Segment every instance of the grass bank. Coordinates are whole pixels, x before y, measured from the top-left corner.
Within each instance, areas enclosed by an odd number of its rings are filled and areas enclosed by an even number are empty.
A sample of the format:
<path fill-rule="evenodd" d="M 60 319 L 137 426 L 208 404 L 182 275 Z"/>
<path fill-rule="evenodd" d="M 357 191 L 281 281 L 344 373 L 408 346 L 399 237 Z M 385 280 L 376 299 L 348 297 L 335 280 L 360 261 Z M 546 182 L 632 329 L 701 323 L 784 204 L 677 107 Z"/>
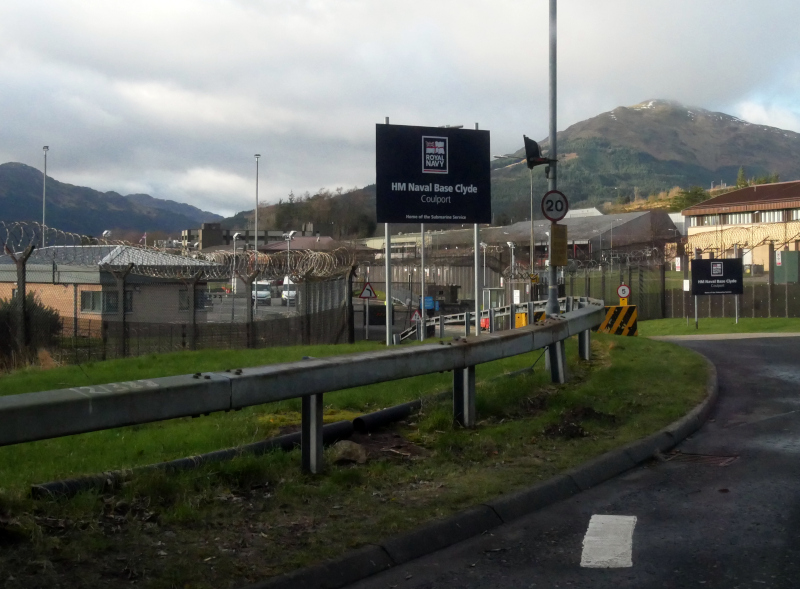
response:
<path fill-rule="evenodd" d="M 702 358 L 685 349 L 652 340 L 599 335 L 594 339 L 592 363 L 578 363 L 575 341 L 568 342 L 570 383 L 552 386 L 540 362 L 535 373 L 489 381 L 489 367 L 479 367 L 477 406 L 479 425 L 473 431 L 453 427 L 449 404 L 427 402 L 419 415 L 386 431 L 355 439 L 369 451 L 367 464 L 330 465 L 323 476 L 301 474 L 299 452 L 250 456 L 173 475 L 158 472 L 137 476 L 118 489 L 83 493 L 71 499 L 31 500 L 22 489 L 37 470 L 23 453 L 0 468 L 17 482 L 0 490 L 0 533 L 6 546 L 0 554 L 0 571 L 14 571 L 7 587 L 31 588 L 61 586 L 104 587 L 121 581 L 155 589 L 236 587 L 341 554 L 351 549 L 412 528 L 497 495 L 528 486 L 604 452 L 655 431 L 684 414 L 704 397 L 705 365 Z M 107 446 L 128 446 L 132 432 L 147 432 L 164 444 L 171 438 L 186 436 L 192 429 L 174 429 L 183 421 L 194 427 L 217 420 L 213 430 L 234 429 L 236 413 L 114 431 L 121 439 L 101 438 Z M 326 395 L 326 412 L 344 412 L 375 403 L 384 407 L 388 384 L 355 394 L 351 391 Z M 293 421 L 292 407 L 263 408 L 250 425 Z M 76 436 L 49 449 L 55 454 L 105 452 L 100 443 L 77 444 Z M 416 387 L 417 392 L 439 390 L 451 376 L 446 373 Z M 496 372 L 535 363 L 538 353 L 515 358 L 516 365 L 495 366 Z M 28 473 L 27 478 L 10 472 L 16 468 Z"/>
<path fill-rule="evenodd" d="M 737 333 L 800 333 L 800 318 L 740 318 L 737 325 L 734 318 L 699 318 L 699 329 L 695 328 L 694 320 L 691 316 L 688 327 L 685 319 L 668 319 L 641 321 L 638 323 L 640 336 L 658 336 Z"/>

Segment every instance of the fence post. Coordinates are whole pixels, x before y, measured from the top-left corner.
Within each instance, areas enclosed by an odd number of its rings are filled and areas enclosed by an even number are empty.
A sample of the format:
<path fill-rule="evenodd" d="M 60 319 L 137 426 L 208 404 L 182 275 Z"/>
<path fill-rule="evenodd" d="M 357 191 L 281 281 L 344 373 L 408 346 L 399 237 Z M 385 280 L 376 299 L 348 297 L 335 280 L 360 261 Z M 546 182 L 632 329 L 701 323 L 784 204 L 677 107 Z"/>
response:
<path fill-rule="evenodd" d="M 774 267 L 775 263 L 774 246 L 774 242 L 770 241 L 768 245 L 768 262 L 769 266 L 768 273 L 768 317 L 773 317 L 773 304 L 774 282 Z"/>
<path fill-rule="evenodd" d="M 301 397 L 301 457 L 303 470 L 313 474 L 319 474 L 323 468 L 323 394 L 314 394 Z"/>
<path fill-rule="evenodd" d="M 75 341 L 74 347 L 77 347 L 78 327 L 78 287 L 77 283 L 73 283 L 73 337 Z"/>
<path fill-rule="evenodd" d="M 253 308 L 256 303 L 253 299 L 252 285 L 257 276 L 260 271 L 256 270 L 249 274 L 243 275 L 237 271 L 236 274 L 244 283 L 247 291 L 246 307 L 247 311 L 246 316 L 246 347 L 250 348 L 254 348 L 254 328 L 253 324 L 254 318 Z M 297 298 L 295 298 L 295 305 L 297 305 Z M 296 292 L 296 297 L 299 292 L 299 288 Z M 288 298 L 287 300 L 287 308 L 288 306 Z"/>
<path fill-rule="evenodd" d="M 590 297 L 590 276 L 589 269 L 585 267 L 584 271 L 585 285 L 585 295 L 586 297 Z"/>
<path fill-rule="evenodd" d="M 189 333 L 189 348 L 192 350 L 196 350 L 196 343 L 197 338 L 196 334 L 197 330 L 197 318 L 196 314 L 197 310 L 196 299 L 196 285 L 203 274 L 202 269 L 188 279 L 187 285 L 189 298 L 190 314 L 191 319 Z"/>
<path fill-rule="evenodd" d="M 7 244 L 4 247 L 6 253 L 12 260 L 15 263 L 17 276 L 17 289 L 15 305 L 17 311 L 16 316 L 17 329 L 15 330 L 16 342 L 16 346 L 19 353 L 24 356 L 27 351 L 29 341 L 27 325 L 28 323 L 26 297 L 26 266 L 29 258 L 35 248 L 35 244 L 28 245 L 19 258 L 10 250 Z"/>
<path fill-rule="evenodd" d="M 353 281 L 357 266 L 353 265 L 348 272 L 346 281 L 345 282 L 346 294 L 346 311 L 347 333 L 347 343 L 351 344 L 355 343 L 355 328 L 354 317 L 353 294 Z"/>
<path fill-rule="evenodd" d="M 471 320 L 471 315 L 469 311 L 465 311 L 465 336 L 470 336 L 471 332 L 471 324 L 470 318 Z"/>
<path fill-rule="evenodd" d="M 453 411 L 454 423 L 466 428 L 474 427 L 475 423 L 475 366 L 469 366 L 465 368 L 453 370 Z"/>
<path fill-rule="evenodd" d="M 662 261 L 660 268 L 660 296 L 661 318 L 666 318 L 666 262 Z"/>
<path fill-rule="evenodd" d="M 126 278 L 133 268 L 134 264 L 130 263 L 122 270 L 118 270 L 104 264 L 103 270 L 109 272 L 114 278 L 118 296 L 118 305 L 117 312 L 120 319 L 120 340 L 118 344 L 118 352 L 120 357 L 125 357 L 127 354 L 127 344 L 128 336 L 125 315 L 125 286 Z"/>
<path fill-rule="evenodd" d="M 440 314 L 438 317 L 439 337 L 442 340 L 445 336 L 445 324 L 444 320 L 443 315 Z"/>
<path fill-rule="evenodd" d="M 605 269 L 602 265 L 601 268 L 601 299 L 605 301 L 606 293 L 606 274 Z"/>
<path fill-rule="evenodd" d="M 496 310 L 493 308 L 489 308 L 489 333 L 495 333 L 496 329 Z"/>

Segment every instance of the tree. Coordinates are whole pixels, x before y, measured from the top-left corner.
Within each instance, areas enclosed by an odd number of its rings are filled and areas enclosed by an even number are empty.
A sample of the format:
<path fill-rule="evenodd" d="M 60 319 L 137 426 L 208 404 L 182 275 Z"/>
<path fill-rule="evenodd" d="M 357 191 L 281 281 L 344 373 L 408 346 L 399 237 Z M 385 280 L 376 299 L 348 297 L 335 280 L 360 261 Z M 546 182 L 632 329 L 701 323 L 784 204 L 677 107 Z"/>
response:
<path fill-rule="evenodd" d="M 680 191 L 673 201 L 671 210 L 676 211 L 680 211 L 704 201 L 708 199 L 710 195 L 701 187 L 695 186 L 687 190 Z"/>
<path fill-rule="evenodd" d="M 744 168 L 740 166 L 737 176 L 736 184 L 737 188 L 748 187 L 748 182 L 746 177 Z"/>

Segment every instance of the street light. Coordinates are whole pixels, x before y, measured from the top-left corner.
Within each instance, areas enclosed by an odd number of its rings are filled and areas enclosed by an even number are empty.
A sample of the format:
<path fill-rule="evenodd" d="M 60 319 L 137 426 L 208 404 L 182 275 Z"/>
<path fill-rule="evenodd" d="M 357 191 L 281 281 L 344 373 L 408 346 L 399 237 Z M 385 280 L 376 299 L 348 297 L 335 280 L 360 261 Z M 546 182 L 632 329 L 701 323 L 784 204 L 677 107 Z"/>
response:
<path fill-rule="evenodd" d="M 258 201 L 259 203 L 258 194 L 259 168 L 259 162 L 260 154 L 255 154 L 256 164 L 256 194 L 255 192 L 256 199 L 254 221 L 254 250 L 257 254 L 258 236 Z"/>
<path fill-rule="evenodd" d="M 621 218 L 615 218 L 617 219 L 612 218 L 611 220 L 610 243 L 610 259 L 611 269 L 613 272 L 613 225 L 614 221 L 623 221 L 623 219 Z"/>
<path fill-rule="evenodd" d="M 488 244 L 484 242 L 480 242 L 479 246 L 483 249 L 483 264 L 482 299 L 481 303 L 484 309 L 489 307 L 485 304 L 486 282 L 486 253 L 488 246 Z M 477 292 L 476 297 L 477 299 Z"/>
<path fill-rule="evenodd" d="M 47 161 L 47 153 L 49 150 L 49 146 L 43 146 L 44 162 L 43 187 L 43 196 L 42 215 L 43 213 L 42 222 L 42 247 L 45 247 L 45 230 L 46 226 L 45 217 L 46 189 Z"/>
<path fill-rule="evenodd" d="M 507 244 L 511 250 L 511 270 L 509 278 L 512 279 L 514 274 L 514 255 L 515 243 L 510 241 Z"/>
<path fill-rule="evenodd" d="M 290 247 L 291 241 L 294 237 L 294 235 L 297 231 L 293 230 L 289 232 L 282 235 L 287 243 L 287 276 L 291 275 L 290 274 Z"/>
<path fill-rule="evenodd" d="M 236 243 L 237 239 L 241 239 L 242 235 L 238 232 L 233 234 L 233 255 L 232 259 L 231 280 L 231 294 L 234 295 L 232 299 L 231 306 L 231 323 L 235 322 L 234 321 L 235 315 L 235 296 L 236 284 L 235 279 L 236 257 L 235 258 L 236 250 Z"/>

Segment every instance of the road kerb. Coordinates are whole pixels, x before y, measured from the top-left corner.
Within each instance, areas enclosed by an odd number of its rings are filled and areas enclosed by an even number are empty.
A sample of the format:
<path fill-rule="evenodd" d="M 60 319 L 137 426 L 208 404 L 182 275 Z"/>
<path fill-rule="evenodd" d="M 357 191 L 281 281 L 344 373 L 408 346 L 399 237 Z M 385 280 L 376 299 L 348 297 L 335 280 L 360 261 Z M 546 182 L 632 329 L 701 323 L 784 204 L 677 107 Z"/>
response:
<path fill-rule="evenodd" d="M 628 445 L 608 452 L 550 480 L 519 492 L 497 498 L 449 517 L 387 540 L 376 546 L 369 546 L 323 564 L 285 574 L 244 589 L 337 589 L 387 569 L 442 549 L 481 534 L 488 529 L 513 521 L 562 500 L 620 474 L 653 456 L 657 452 L 667 451 L 696 431 L 708 417 L 718 397 L 718 383 L 716 367 L 707 359 L 708 371 L 705 400 L 683 417 L 652 435 Z M 526 505 L 525 499 L 530 497 L 530 503 Z M 388 561 L 380 559 L 382 553 Z"/>

